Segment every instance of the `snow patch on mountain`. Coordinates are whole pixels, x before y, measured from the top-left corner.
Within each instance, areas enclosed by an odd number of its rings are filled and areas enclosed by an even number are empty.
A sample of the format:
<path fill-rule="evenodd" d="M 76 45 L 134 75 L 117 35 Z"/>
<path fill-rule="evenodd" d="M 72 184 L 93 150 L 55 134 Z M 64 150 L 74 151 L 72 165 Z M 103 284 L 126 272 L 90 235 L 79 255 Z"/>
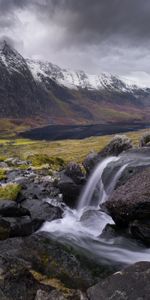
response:
<path fill-rule="evenodd" d="M 111 74 L 107 73 L 103 73 L 100 75 L 92 75 L 88 74 L 83 71 L 74 71 L 61 68 L 49 62 L 44 62 L 37 60 L 31 60 L 27 59 L 27 63 L 30 70 L 35 80 L 42 81 L 43 77 L 46 79 L 50 79 L 56 81 L 60 85 L 66 87 L 70 89 L 78 89 L 83 88 L 81 89 L 96 90 L 101 90 L 106 89 L 110 91 L 111 89 L 121 92 L 129 92 L 131 93 L 139 88 L 142 89 L 150 88 L 150 76 L 144 80 L 139 80 L 131 76 L 127 77 L 123 76 L 115 76 Z"/>
<path fill-rule="evenodd" d="M 6 41 L 2 41 L 1 43 L 0 41 L 0 62 L 6 67 L 8 72 L 10 73 L 15 72 L 19 72 L 26 68 L 27 68 L 26 62 L 22 56 L 12 47 L 9 46 Z"/>
<path fill-rule="evenodd" d="M 123 92 L 127 92 L 134 93 L 135 90 L 141 89 L 145 90 L 150 87 L 150 75 L 143 72 L 140 76 L 135 77 L 133 73 L 129 77 L 123 76 L 115 76 L 111 74 L 105 73 L 98 75 L 92 75 L 88 74 L 83 71 L 74 71 L 61 68 L 58 66 L 49 62 L 45 62 L 38 60 L 33 60 L 29 59 L 25 60 L 14 48 L 9 45 L 4 41 L 0 43 L 0 63 L 6 67 L 9 73 L 16 72 L 24 73 L 29 69 L 33 76 L 35 81 L 44 82 L 51 80 L 55 81 L 56 83 L 60 85 L 68 88 L 78 90 L 76 89 L 99 90 L 103 90 Z"/>
<path fill-rule="evenodd" d="M 72 89 L 79 89 L 79 88 L 91 90 L 100 90 L 105 88 L 110 89 L 118 89 L 122 91 L 126 91 L 128 88 L 119 78 L 110 74 L 92 75 L 87 74 L 83 71 L 74 71 L 65 69 L 61 69 L 61 68 L 51 63 L 31 60 L 27 60 L 27 63 L 35 79 L 41 82 L 44 75 L 44 78 L 49 78 L 56 81 L 59 85 Z"/>
<path fill-rule="evenodd" d="M 120 77 L 123 82 L 128 86 L 135 88 L 139 88 L 143 89 L 150 88 L 150 75 L 144 72 L 139 72 L 141 73 L 134 73 L 130 75 L 127 78 L 126 76 L 122 76 Z"/>

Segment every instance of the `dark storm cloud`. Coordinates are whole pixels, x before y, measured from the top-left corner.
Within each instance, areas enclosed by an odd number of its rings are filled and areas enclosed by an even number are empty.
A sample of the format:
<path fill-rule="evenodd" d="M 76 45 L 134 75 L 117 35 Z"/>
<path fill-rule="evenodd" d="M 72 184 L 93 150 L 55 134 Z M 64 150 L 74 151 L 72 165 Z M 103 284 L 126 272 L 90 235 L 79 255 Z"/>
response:
<path fill-rule="evenodd" d="M 37 56 L 52 60 L 56 63 L 75 68 L 79 67 L 98 72 L 98 70 L 122 73 L 126 73 L 130 72 L 131 67 L 136 71 L 147 71 L 148 67 L 150 40 L 150 0 L 52 0 L 0 0 L 0 37 L 5 36 L 12 39 L 16 46 L 21 44 L 22 46 L 18 48 L 25 55 L 30 56 Z"/>
<path fill-rule="evenodd" d="M 0 0 L 0 13 L 2 16 L 4 12 L 7 14 L 14 13 L 15 9 L 18 8 L 22 9 L 29 6 L 36 10 L 37 16 L 45 16 L 54 22 L 55 22 L 66 29 L 69 39 L 75 42 L 84 43 L 92 42 L 98 43 L 113 37 L 139 40 L 147 40 L 150 36 L 150 0 L 73 0 Z"/>
<path fill-rule="evenodd" d="M 113 43 L 113 38 L 118 41 L 124 39 L 128 41 L 129 39 L 131 43 L 137 43 L 138 41 L 149 42 L 150 34 L 150 1 L 148 0 L 75 0 L 46 0 L 44 5 L 40 5 L 40 1 L 32 1 L 36 8 L 40 7 L 39 13 L 43 14 L 43 13 L 65 28 L 67 32 L 67 38 L 74 43 L 91 43 L 91 41 L 96 44 L 110 39 Z"/>

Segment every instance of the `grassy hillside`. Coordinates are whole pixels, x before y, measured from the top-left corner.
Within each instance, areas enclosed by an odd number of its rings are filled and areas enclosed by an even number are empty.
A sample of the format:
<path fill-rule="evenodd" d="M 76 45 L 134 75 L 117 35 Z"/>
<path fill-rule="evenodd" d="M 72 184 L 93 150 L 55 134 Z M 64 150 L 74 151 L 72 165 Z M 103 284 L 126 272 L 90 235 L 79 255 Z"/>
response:
<path fill-rule="evenodd" d="M 4 160 L 5 158 L 12 157 L 18 157 L 22 159 L 28 159 L 38 155 L 38 163 L 39 161 L 46 163 L 45 155 L 50 159 L 54 159 L 58 158 L 62 159 L 66 163 L 70 161 L 82 162 L 89 152 L 94 151 L 99 151 L 105 147 L 107 143 L 111 140 L 114 135 L 107 135 L 109 136 L 93 137 L 87 138 L 83 140 L 67 140 L 51 142 L 43 141 L 35 141 L 24 139 L 14 139 L 6 138 L 0 139 L 0 160 Z M 138 147 L 139 140 L 143 133 L 148 130 L 141 130 L 137 132 L 130 132 L 125 135 L 132 139 L 134 145 Z M 60 159 L 60 164 L 62 162 Z M 40 159 L 39 158 L 40 155 Z"/>

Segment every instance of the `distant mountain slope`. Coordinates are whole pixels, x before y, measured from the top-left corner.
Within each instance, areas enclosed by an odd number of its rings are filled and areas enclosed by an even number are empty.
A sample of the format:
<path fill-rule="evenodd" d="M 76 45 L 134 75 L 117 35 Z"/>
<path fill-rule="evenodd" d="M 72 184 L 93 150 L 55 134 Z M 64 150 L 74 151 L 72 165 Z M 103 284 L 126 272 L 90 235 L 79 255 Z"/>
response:
<path fill-rule="evenodd" d="M 141 121 L 149 121 L 150 113 L 150 88 L 146 86 L 139 86 L 135 83 L 128 81 L 124 81 L 120 78 L 109 74 L 93 75 L 89 75 L 82 71 L 74 72 L 59 67 L 48 62 L 35 61 L 23 58 L 16 50 L 11 47 L 5 41 L 0 44 L 0 118 L 16 118 L 14 119 L 39 117 L 44 119 L 48 123 L 56 124 L 101 123 L 138 120 Z"/>

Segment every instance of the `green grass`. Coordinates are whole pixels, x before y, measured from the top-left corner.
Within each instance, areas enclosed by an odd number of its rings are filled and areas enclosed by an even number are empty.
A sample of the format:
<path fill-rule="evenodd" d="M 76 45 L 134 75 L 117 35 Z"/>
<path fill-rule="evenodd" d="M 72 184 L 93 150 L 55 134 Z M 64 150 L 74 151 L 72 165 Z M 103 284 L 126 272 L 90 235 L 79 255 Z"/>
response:
<path fill-rule="evenodd" d="M 3 186 L 0 186 L 0 200 L 8 200 L 15 201 L 17 198 L 21 190 L 21 186 L 18 184 L 7 184 Z"/>
<path fill-rule="evenodd" d="M 28 159 L 32 161 L 33 165 L 37 167 L 44 164 L 49 164 L 50 167 L 60 166 L 61 168 L 65 164 L 71 161 L 75 161 L 81 163 L 90 152 L 93 151 L 99 152 L 107 145 L 114 136 L 115 135 L 106 135 L 108 136 L 92 137 L 81 140 L 66 140 L 50 142 L 46 141 L 35 141 L 27 139 L 0 139 L 0 157 L 10 158 L 11 157 L 17 157 L 24 160 Z M 134 147 L 139 145 L 139 141 L 141 137 L 147 130 L 141 130 L 139 131 L 126 133 L 127 136 L 132 139 Z"/>
<path fill-rule="evenodd" d="M 36 154 L 30 155 L 26 158 L 30 161 L 31 161 L 33 167 L 38 167 L 46 165 L 50 167 L 51 169 L 55 169 L 55 170 L 59 168 L 59 167 L 63 167 L 65 165 L 64 160 L 58 157 L 51 158 L 46 154 L 45 154 L 39 153 L 41 154 Z"/>
<path fill-rule="evenodd" d="M 5 169 L 0 168 L 0 181 L 6 179 L 7 178 L 6 171 Z"/>

